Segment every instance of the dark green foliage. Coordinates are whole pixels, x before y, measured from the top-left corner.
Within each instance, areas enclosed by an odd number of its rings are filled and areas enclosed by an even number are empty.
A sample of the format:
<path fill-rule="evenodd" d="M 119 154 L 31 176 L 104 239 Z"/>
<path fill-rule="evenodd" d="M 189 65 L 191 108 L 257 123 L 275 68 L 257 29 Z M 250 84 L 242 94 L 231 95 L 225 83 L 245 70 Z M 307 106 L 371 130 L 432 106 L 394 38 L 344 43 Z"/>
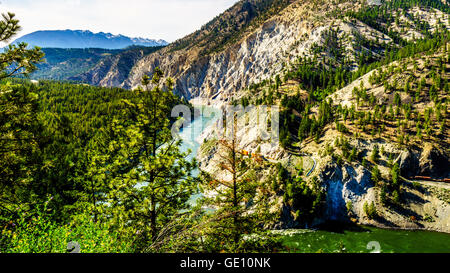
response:
<path fill-rule="evenodd" d="M 435 8 L 446 13 L 450 11 L 449 5 L 437 0 L 395 0 L 391 1 L 386 1 L 380 6 L 368 6 L 358 11 L 349 11 L 346 15 L 357 19 L 393 38 L 394 42 L 401 45 L 406 45 L 406 41 L 403 40 L 398 33 L 387 29 L 389 25 L 395 22 L 393 11 L 408 9 L 417 6 Z M 410 14 L 411 19 L 419 29 L 419 31 L 427 37 L 431 36 L 429 24 L 417 18 L 413 18 Z"/>
<path fill-rule="evenodd" d="M 394 203 L 395 204 L 399 204 L 401 203 L 401 199 L 400 195 L 399 190 L 394 190 L 393 194 L 392 195 L 392 199 Z"/>
<path fill-rule="evenodd" d="M 378 215 L 377 208 L 376 210 L 375 203 L 371 201 L 370 206 L 366 201 L 363 206 L 363 210 L 366 215 L 369 219 L 375 219 Z"/>
<path fill-rule="evenodd" d="M 294 79 L 300 83 L 300 87 L 308 91 L 313 99 L 320 101 L 333 92 L 340 88 L 351 79 L 351 73 L 340 66 L 332 69 L 318 61 L 316 58 L 312 59 L 309 58 L 305 59 L 301 58 L 297 61 L 298 65 L 294 69 L 286 73 L 286 79 Z"/>
<path fill-rule="evenodd" d="M 160 231 L 174 219 L 179 212 L 189 208 L 188 200 L 197 191 L 196 180 L 191 176 L 191 172 L 196 166 L 196 162 L 187 159 L 190 152 L 184 153 L 179 150 L 181 140 L 174 139 L 170 127 L 170 116 L 173 106 L 181 102 L 173 93 L 173 80 L 169 79 L 164 83 L 162 82 L 163 72 L 157 67 L 152 78 L 145 76 L 142 83 L 146 90 L 136 90 L 137 99 L 133 101 L 124 99 L 120 102 L 123 108 L 114 119 L 110 130 L 103 140 L 109 149 L 101 154 L 105 161 L 93 166 L 93 170 L 106 174 L 106 178 L 99 181 L 107 184 L 110 189 L 105 195 L 108 205 L 94 203 L 90 207 L 93 212 L 100 215 L 105 219 L 110 219 L 117 228 L 127 229 L 124 223 L 131 228 L 127 231 L 131 235 L 138 233 L 134 247 L 137 252 L 147 249 L 150 245 L 165 237 Z"/>
<path fill-rule="evenodd" d="M 8 187 L 2 187 L 0 207 L 0 226 L 5 219 L 15 220 L 18 216 L 15 212 L 17 207 L 25 211 L 32 210 L 34 206 L 47 200 L 48 195 L 53 196 L 47 206 L 52 212 L 49 221 L 56 223 L 67 223 L 76 215 L 85 212 L 96 220 L 101 220 L 101 203 L 106 202 L 111 195 L 111 183 L 115 177 L 125 175 L 125 168 L 119 173 L 113 172 L 117 156 L 126 154 L 111 150 L 117 144 L 131 152 L 130 138 L 123 138 L 124 133 L 130 134 L 133 123 L 132 116 L 125 114 L 131 111 L 130 105 L 140 103 L 148 92 L 135 92 L 114 88 L 103 88 L 81 85 L 42 81 L 38 84 L 32 84 L 23 80 L 15 80 L 15 85 L 3 81 L 3 87 L 11 92 L 2 93 L 0 105 L 6 109 L 11 105 L 16 105 L 16 111 L 0 112 L 0 120 L 4 120 L 0 131 L 3 141 L 7 141 L 8 145 L 1 145 L 5 150 L 0 153 L 2 168 L 1 182 Z M 170 109 L 174 105 L 181 102 L 174 97 L 171 101 L 163 104 Z M 15 136 L 8 133 L 9 128 L 21 128 L 20 130 L 14 129 Z M 181 168 L 172 168 L 184 174 L 190 173 Z M 130 136 L 139 138 L 141 134 L 137 131 Z M 179 200 L 190 196 L 189 192 L 183 190 L 184 197 Z M 119 162 L 125 163 L 132 158 L 128 157 Z M 116 198 L 124 197 L 115 191 Z M 171 151 L 170 156 L 177 155 L 176 151 Z M 136 164 L 143 161 L 130 161 L 130 163 Z M 170 116 L 170 113 L 166 113 L 160 117 Z M 117 209 L 108 213 L 118 213 Z M 3 137 L 8 135 L 10 141 Z M 169 211 L 165 217 L 169 219 Z M 118 126 L 128 131 L 122 131 Z M 127 231 L 122 228 L 121 232 Z"/>
<path fill-rule="evenodd" d="M 393 186 L 397 188 L 398 187 L 400 186 L 400 169 L 398 163 L 395 163 L 391 170 L 390 175 L 391 173 L 391 181 Z"/>
<path fill-rule="evenodd" d="M 17 85 L 2 83 L 0 87 L 0 226 L 11 217 L 17 214 L 17 205 L 22 202 L 31 203 L 35 198 L 34 192 L 30 188 L 39 188 L 43 186 L 35 183 L 34 178 L 29 175 L 38 171 L 42 168 L 42 160 L 39 150 L 44 144 L 40 138 L 42 128 L 37 119 L 38 113 L 38 95 Z M 42 61 L 43 54 L 39 48 L 27 49 L 25 42 L 18 45 L 9 45 L 0 55 L 0 80 L 13 76 L 27 75 L 35 71 L 36 65 Z M 21 29 L 13 13 L 2 14 L 0 22 L 0 42 L 7 42 Z"/>
<path fill-rule="evenodd" d="M 380 154 L 379 150 L 378 145 L 375 145 L 375 146 L 372 152 L 371 157 L 372 162 L 376 163 L 378 162 L 380 158 Z"/>
<path fill-rule="evenodd" d="M 382 179 L 380 170 L 379 170 L 378 166 L 374 166 L 374 167 L 371 174 L 372 181 L 376 184 L 380 183 Z"/>
<path fill-rule="evenodd" d="M 321 213 L 323 208 L 325 198 L 325 194 L 321 190 L 317 188 L 311 188 L 302 178 L 300 174 L 299 176 L 289 179 L 285 181 L 285 185 L 284 202 L 288 204 L 292 209 L 295 212 L 296 220 L 303 223 L 307 223 L 311 221 Z"/>
<path fill-rule="evenodd" d="M 117 64 L 118 68 L 122 74 L 127 75 L 129 71 L 135 63 L 135 56 L 146 55 L 161 49 L 162 47 L 152 47 L 132 46 L 124 49 L 116 50 L 89 48 L 87 49 L 74 49 L 46 48 L 42 49 L 45 54 L 45 63 L 39 65 L 37 71 L 30 75 L 31 79 L 39 79 L 70 81 L 83 82 L 91 83 L 90 79 L 86 78 L 85 74 L 91 69 L 106 63 L 112 65 L 113 61 L 117 59 Z"/>
<path fill-rule="evenodd" d="M 302 119 L 301 119 L 297 135 L 300 140 L 304 140 L 308 137 L 316 137 L 320 136 L 323 128 L 333 120 L 334 115 L 334 111 L 331 105 L 331 101 L 323 101 L 319 107 L 319 115 L 317 119 L 314 117 L 310 118 L 305 112 Z M 291 122 L 288 126 L 293 126 Z"/>
<path fill-rule="evenodd" d="M 42 159 L 39 148 L 45 145 L 40 138 L 42 130 L 42 125 L 37 121 L 38 111 L 37 93 L 30 92 L 26 89 L 15 85 L 2 85 L 0 91 L 0 224 L 16 214 L 15 209 L 22 203 L 31 203 L 33 200 L 38 199 L 31 189 L 39 190 L 43 185 L 35 181 L 34 177 L 30 177 L 30 173 L 37 173 L 42 167 Z"/>
<path fill-rule="evenodd" d="M 14 92 L 8 94 L 7 101 L 14 102 L 9 97 L 17 92 L 21 97 L 34 95 L 34 99 L 28 99 L 28 103 L 34 103 L 35 114 L 30 116 L 30 107 L 25 108 L 30 121 L 38 125 L 32 125 L 40 129 L 35 131 L 38 148 L 34 151 L 39 154 L 38 158 L 44 165 L 32 173 L 27 173 L 27 177 L 33 177 L 39 180 L 39 183 L 35 182 L 37 192 L 45 198 L 47 193 L 55 196 L 49 206 L 70 209 L 78 197 L 76 192 L 83 190 L 84 181 L 90 178 L 81 176 L 87 168 L 89 162 L 87 162 L 89 151 L 93 149 L 100 149 L 99 139 L 103 138 L 115 117 L 119 116 L 119 111 L 122 107 L 120 101 L 126 98 L 132 100 L 137 98 L 136 93 L 118 89 L 109 89 L 42 81 L 37 86 L 24 81 L 19 81 L 20 85 L 14 88 Z M 26 128 L 15 121 L 12 125 Z M 28 145 L 32 145 L 34 141 L 28 141 Z"/>

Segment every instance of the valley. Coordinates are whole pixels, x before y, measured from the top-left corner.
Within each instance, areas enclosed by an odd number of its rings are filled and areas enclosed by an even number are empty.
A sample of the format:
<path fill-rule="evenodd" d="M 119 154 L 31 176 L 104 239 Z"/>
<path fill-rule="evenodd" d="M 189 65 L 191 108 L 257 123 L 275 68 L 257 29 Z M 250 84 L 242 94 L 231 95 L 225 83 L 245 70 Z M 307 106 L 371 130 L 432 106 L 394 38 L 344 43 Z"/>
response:
<path fill-rule="evenodd" d="M 96 240 L 105 241 L 104 248 L 98 248 L 79 229 L 72 235 L 83 241 L 89 251 L 136 252 L 222 252 L 367 253 L 379 244 L 383 253 L 425 252 L 447 252 L 450 239 L 450 132 L 449 128 L 450 28 L 448 2 L 439 0 L 391 0 L 377 1 L 355 0 L 241 0 L 196 31 L 170 44 L 152 47 L 134 46 L 119 49 L 85 48 L 80 49 L 46 48 L 30 53 L 26 62 L 5 58 L 13 66 L 4 68 L 0 97 L 0 170 L 0 224 L 7 239 L 0 244 L 9 251 L 33 251 L 18 242 L 29 239 L 27 228 L 40 235 L 37 248 L 59 251 L 69 238 L 62 235 L 53 244 L 45 243 L 42 228 L 61 235 L 75 224 L 91 231 Z M 177 105 L 189 109 L 192 121 L 180 131 L 181 139 L 175 138 L 172 129 L 187 117 L 173 109 Z M 8 72 L 18 67 L 20 79 L 10 77 Z M 41 225 L 25 225 L 37 215 Z M 242 111 L 230 112 L 231 107 L 240 107 Z M 41 63 L 44 52 L 48 62 Z"/>

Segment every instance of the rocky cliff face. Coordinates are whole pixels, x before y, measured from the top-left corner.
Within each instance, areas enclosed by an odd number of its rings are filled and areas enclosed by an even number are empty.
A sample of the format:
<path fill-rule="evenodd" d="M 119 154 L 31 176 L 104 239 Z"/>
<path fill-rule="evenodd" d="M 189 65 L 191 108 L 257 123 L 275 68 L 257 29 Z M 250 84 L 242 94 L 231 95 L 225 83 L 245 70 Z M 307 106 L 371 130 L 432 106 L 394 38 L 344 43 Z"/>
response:
<path fill-rule="evenodd" d="M 367 225 L 372 225 L 385 228 L 404 229 L 423 229 L 450 233 L 450 186 L 443 183 L 428 183 L 414 184 L 407 182 L 403 183 L 401 196 L 402 200 L 402 204 L 386 206 L 380 203 L 380 190 L 376 187 L 372 181 L 370 172 L 362 166 L 355 166 L 347 164 L 340 166 L 331 161 L 320 171 L 320 179 L 327 192 L 326 210 L 320 221 L 340 221 L 349 222 L 351 221 Z M 377 215 L 373 219 L 369 219 L 364 209 L 365 204 L 371 204 L 374 203 Z"/>
<path fill-rule="evenodd" d="M 340 166 L 330 161 L 324 168 L 320 175 L 320 178 L 327 192 L 327 202 L 326 211 L 323 217 L 328 220 L 339 221 L 348 221 L 349 219 L 347 204 L 352 204 L 353 211 L 358 215 L 364 215 L 363 208 L 364 202 L 375 199 L 374 192 L 374 184 L 371 179 L 371 175 L 369 171 L 361 166 L 357 166 L 357 167 L 349 165 Z"/>
<path fill-rule="evenodd" d="M 344 1 L 340 4 L 326 1 L 279 1 L 247 0 L 238 2 L 235 6 L 205 26 L 199 31 L 190 35 L 155 53 L 144 56 L 135 63 L 130 72 L 125 78 L 123 73 L 118 73 L 113 64 L 103 64 L 101 69 L 95 69 L 90 72 L 90 78 L 86 78 L 90 83 L 105 86 L 117 86 L 131 89 L 138 86 L 143 75 L 151 73 L 158 66 L 171 77 L 177 79 L 177 84 L 175 92 L 189 99 L 199 97 L 227 101 L 229 97 L 253 83 L 269 78 L 283 69 L 285 65 L 300 55 L 308 53 L 310 48 L 317 43 L 323 43 L 323 32 L 332 27 L 333 18 L 327 18 L 327 15 L 337 9 L 350 9 L 360 5 L 360 1 Z M 226 23 L 238 30 L 221 29 L 223 35 L 214 35 L 227 20 L 232 22 Z"/>
<path fill-rule="evenodd" d="M 401 169 L 401 174 L 406 177 L 412 177 L 419 176 L 432 177 L 437 179 L 442 178 L 446 178 L 450 176 L 450 171 L 448 167 L 450 164 L 449 157 L 440 149 L 429 143 L 426 143 L 422 150 L 420 151 L 408 149 L 402 152 L 399 156 L 396 162 L 398 162 Z"/>
<path fill-rule="evenodd" d="M 416 229 L 424 229 L 450 233 L 450 185 L 438 182 L 420 183 L 407 180 L 417 175 L 426 175 L 430 170 L 435 177 L 440 171 L 448 171 L 447 165 L 448 157 L 444 156 L 441 151 L 430 143 L 425 143 L 422 148 L 414 149 L 398 146 L 397 144 L 375 139 L 350 139 L 349 144 L 354 147 L 364 155 L 370 155 L 376 145 L 382 152 L 379 159 L 379 167 L 382 176 L 389 180 L 391 170 L 388 161 L 392 159 L 394 164 L 398 162 L 401 173 L 407 179 L 402 184 L 401 203 L 393 205 L 382 204 L 380 200 L 380 187 L 377 187 L 372 177 L 371 167 L 365 166 L 358 162 L 347 162 L 339 163 L 330 156 L 324 156 L 323 152 L 328 145 L 333 145 L 340 134 L 333 127 L 329 127 L 319 143 L 310 142 L 303 145 L 301 154 L 294 154 L 268 141 L 262 141 L 255 128 L 257 114 L 249 111 L 248 116 L 241 116 L 238 120 L 238 129 L 236 133 L 238 142 L 237 146 L 240 151 L 246 150 L 251 154 L 260 154 L 265 158 L 263 171 L 259 173 L 261 181 L 272 176 L 276 169 L 276 164 L 280 163 L 288 170 L 294 174 L 300 169 L 305 170 L 304 179 L 310 183 L 317 183 L 326 194 L 324 209 L 322 213 L 311 222 L 302 222 L 295 218 L 292 207 L 283 201 L 283 193 L 272 193 L 273 209 L 279 212 L 278 222 L 269 224 L 270 228 L 299 228 L 308 227 L 330 221 L 351 222 L 387 228 Z M 203 143 L 198 156 L 199 166 L 203 171 L 214 174 L 220 179 L 226 179 L 226 172 L 220 169 L 218 164 L 221 160 L 217 143 L 222 131 L 220 123 L 215 124 L 204 131 L 196 142 Z M 363 206 L 373 203 L 377 213 L 377 217 L 370 220 Z"/>
<path fill-rule="evenodd" d="M 189 99 L 199 97 L 218 99 L 226 101 L 232 94 L 246 87 L 251 83 L 268 77 L 282 68 L 282 63 L 287 60 L 285 54 L 290 48 L 304 33 L 308 33 L 310 29 L 306 23 L 301 21 L 301 17 L 295 17 L 293 12 L 298 13 L 298 9 L 291 6 L 279 14 L 266 21 L 253 31 L 244 35 L 239 42 L 230 45 L 220 52 L 206 55 L 202 53 L 202 47 L 196 47 L 174 51 L 170 47 L 157 53 L 145 57 L 136 64 L 131 71 L 130 76 L 122 85 L 127 88 L 133 88 L 139 85 L 140 80 L 144 74 L 152 72 L 154 68 L 158 66 L 168 73 L 168 75 L 177 79 L 177 87 L 176 92 Z"/>
<path fill-rule="evenodd" d="M 133 66 L 141 59 L 148 54 L 160 50 L 161 47 L 148 48 L 140 47 L 134 47 L 120 53 L 110 56 L 101 59 L 93 68 L 86 72 L 69 78 L 69 80 L 90 83 L 96 85 L 108 87 L 121 86 L 123 82 L 127 79 Z"/>
<path fill-rule="evenodd" d="M 358 68 L 357 58 L 361 52 L 381 57 L 384 53 L 378 46 L 383 43 L 394 43 L 393 38 L 357 20 L 336 16 L 351 10 L 356 10 L 368 4 L 365 0 L 341 1 L 243 0 L 207 24 L 200 30 L 154 53 L 134 56 L 129 62 L 119 66 L 112 60 L 104 62 L 85 75 L 82 79 L 94 85 L 115 86 L 131 89 L 138 87 L 144 74 L 151 74 L 155 67 L 159 67 L 169 76 L 177 80 L 176 93 L 190 99 L 198 97 L 226 101 L 250 85 L 272 77 L 284 69 L 299 56 L 311 56 L 316 54 L 311 50 L 319 46 L 331 48 L 329 33 L 334 31 L 340 41 L 344 58 L 351 69 Z M 407 40 L 409 36 L 417 38 L 423 37 L 417 24 L 410 20 L 411 16 L 427 22 L 432 28 L 443 21 L 449 27 L 447 15 L 438 10 L 421 8 L 414 8 L 407 11 L 406 16 L 402 16 L 389 30 L 401 32 L 400 36 Z M 326 64 L 330 51 L 323 56 Z M 356 44 L 365 41 L 363 47 Z"/>

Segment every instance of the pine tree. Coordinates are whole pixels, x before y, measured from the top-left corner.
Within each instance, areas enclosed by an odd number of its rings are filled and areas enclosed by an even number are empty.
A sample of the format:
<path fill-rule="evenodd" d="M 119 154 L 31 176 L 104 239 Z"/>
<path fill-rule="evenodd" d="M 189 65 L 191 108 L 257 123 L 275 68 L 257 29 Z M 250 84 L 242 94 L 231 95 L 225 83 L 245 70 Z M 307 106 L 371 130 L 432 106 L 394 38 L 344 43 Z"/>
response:
<path fill-rule="evenodd" d="M 19 85 L 14 85 L 8 82 L 0 85 L 0 223 L 5 214 L 7 219 L 15 212 L 17 208 L 37 201 L 33 189 L 40 188 L 32 186 L 33 178 L 32 174 L 37 172 L 40 168 L 41 160 L 38 159 L 40 144 L 39 146 L 41 128 L 37 118 L 38 107 L 37 103 L 38 95 Z M 26 75 L 36 70 L 36 64 L 42 61 L 43 54 L 39 48 L 27 49 L 25 42 L 18 45 L 9 45 L 0 55 L 0 80 L 19 75 Z M 2 14 L 0 22 L 0 42 L 7 42 L 20 31 L 19 22 L 13 13 Z"/>
<path fill-rule="evenodd" d="M 381 173 L 378 167 L 379 166 L 375 166 L 372 171 L 371 176 L 372 174 L 372 179 L 376 185 L 377 184 L 381 181 L 382 177 L 381 179 Z"/>
<path fill-rule="evenodd" d="M 106 215 L 113 215 L 116 226 L 130 227 L 131 234 L 136 231 L 139 235 L 137 249 L 147 248 L 150 244 L 163 239 L 158 237 L 161 229 L 182 211 L 188 208 L 188 201 L 197 189 L 195 180 L 190 174 L 196 165 L 196 161 L 190 161 L 186 159 L 190 152 L 182 153 L 179 149 L 181 141 L 174 138 L 171 133 L 169 116 L 176 100 L 173 92 L 173 81 L 169 78 L 164 85 L 160 83 L 164 72 L 156 68 L 151 82 L 148 77 L 144 77 L 142 82 L 145 88 L 141 93 L 137 102 L 123 100 L 123 121 L 115 120 L 110 135 L 114 136 L 109 144 L 110 156 L 105 167 L 106 179 L 111 178 Z"/>
<path fill-rule="evenodd" d="M 19 75 L 28 75 L 37 69 L 36 64 L 41 63 L 44 56 L 44 53 L 37 47 L 31 49 L 27 49 L 28 45 L 25 43 L 21 43 L 17 45 L 9 45 L 4 52 L 0 53 L 0 79 L 6 78 Z M 1 14 L 3 18 L 0 21 L 0 42 L 9 42 L 21 29 L 19 22 L 15 17 L 14 13 Z"/>
<path fill-rule="evenodd" d="M 392 168 L 390 173 L 391 175 L 392 183 L 394 187 L 398 188 L 400 185 L 400 169 L 398 163 L 395 163 Z"/>
<path fill-rule="evenodd" d="M 372 152 L 371 156 L 371 160 L 372 162 L 377 163 L 380 157 L 378 145 L 375 145 L 375 146 Z"/>
<path fill-rule="evenodd" d="M 228 137 L 226 136 L 219 141 L 219 165 L 224 175 L 203 173 L 203 180 L 205 184 L 202 191 L 215 194 L 207 194 L 201 201 L 202 206 L 217 208 L 214 212 L 207 217 L 208 225 L 205 229 L 205 233 L 210 244 L 214 246 L 215 251 L 225 250 L 231 252 L 249 251 L 249 246 L 244 247 L 247 242 L 243 239 L 243 234 L 256 234 L 261 231 L 258 226 L 263 225 L 272 217 L 269 211 L 271 204 L 267 198 L 268 194 L 264 194 L 270 187 L 270 183 L 265 184 L 257 179 L 253 166 L 262 160 L 259 155 L 252 156 L 253 159 L 247 158 L 238 148 L 236 133 L 237 119 L 234 115 L 234 125 Z M 258 191 L 263 194 L 257 194 Z M 267 247 L 271 247 L 268 243 Z M 252 162 L 254 159 L 256 163 Z"/>

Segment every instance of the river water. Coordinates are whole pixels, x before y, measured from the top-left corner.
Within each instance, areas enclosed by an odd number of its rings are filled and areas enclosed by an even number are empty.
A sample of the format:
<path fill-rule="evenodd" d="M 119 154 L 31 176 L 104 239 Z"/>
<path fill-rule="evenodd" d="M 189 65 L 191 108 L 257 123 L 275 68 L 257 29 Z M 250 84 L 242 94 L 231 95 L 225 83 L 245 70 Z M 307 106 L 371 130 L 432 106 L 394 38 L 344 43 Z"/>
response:
<path fill-rule="evenodd" d="M 361 253 L 377 252 L 386 253 L 450 253 L 450 234 L 444 233 L 421 231 L 391 230 L 360 226 L 351 228 L 312 230 L 288 230 L 281 233 L 284 245 L 289 248 L 289 252 L 308 253 L 324 252 L 329 253 L 338 252 Z M 180 133 L 183 143 L 180 150 L 186 153 L 189 149 L 192 151 L 188 158 L 191 159 L 196 156 L 201 144 L 196 141 L 203 131 L 205 129 L 216 121 L 218 117 L 205 117 L 201 114 L 198 118 L 194 119 L 188 127 L 182 129 Z M 197 195 L 192 197 L 190 202 L 194 202 L 201 195 Z M 199 172 L 197 169 L 192 175 L 198 176 Z"/>
<path fill-rule="evenodd" d="M 188 160 L 192 160 L 197 154 L 200 147 L 202 143 L 198 143 L 197 140 L 203 131 L 214 123 L 219 117 L 214 116 L 214 113 L 210 114 L 212 112 L 213 108 L 205 106 L 195 106 L 196 112 L 197 112 L 196 117 L 187 127 L 181 128 L 179 135 L 183 142 L 180 148 L 180 152 L 187 152 L 189 149 L 191 152 L 187 158 Z M 191 174 L 196 177 L 199 175 L 199 170 L 196 170 Z M 203 115 L 208 109 L 209 111 L 208 115 Z"/>
<path fill-rule="evenodd" d="M 319 252 L 332 253 L 337 252 L 360 253 L 368 253 L 372 252 L 381 253 L 450 253 L 450 234 L 434 232 L 424 231 L 394 230 L 381 229 L 372 227 L 361 227 L 347 230 L 334 231 L 320 230 L 298 230 L 292 231 L 293 234 L 283 235 L 284 245 L 290 249 L 290 252 L 299 253 L 315 253 Z"/>
<path fill-rule="evenodd" d="M 195 106 L 196 116 L 188 126 L 181 129 L 179 134 L 181 139 L 182 139 L 182 143 L 180 147 L 180 151 L 184 153 L 191 151 L 186 160 L 193 160 L 197 155 L 202 143 L 197 142 L 198 138 L 205 129 L 214 124 L 214 123 L 219 118 L 212 113 L 214 109 L 210 107 L 204 106 Z M 199 193 L 192 196 L 188 202 L 190 204 L 194 206 L 196 202 L 202 195 Z M 199 176 L 199 170 L 195 169 L 192 173 L 193 178 Z"/>

